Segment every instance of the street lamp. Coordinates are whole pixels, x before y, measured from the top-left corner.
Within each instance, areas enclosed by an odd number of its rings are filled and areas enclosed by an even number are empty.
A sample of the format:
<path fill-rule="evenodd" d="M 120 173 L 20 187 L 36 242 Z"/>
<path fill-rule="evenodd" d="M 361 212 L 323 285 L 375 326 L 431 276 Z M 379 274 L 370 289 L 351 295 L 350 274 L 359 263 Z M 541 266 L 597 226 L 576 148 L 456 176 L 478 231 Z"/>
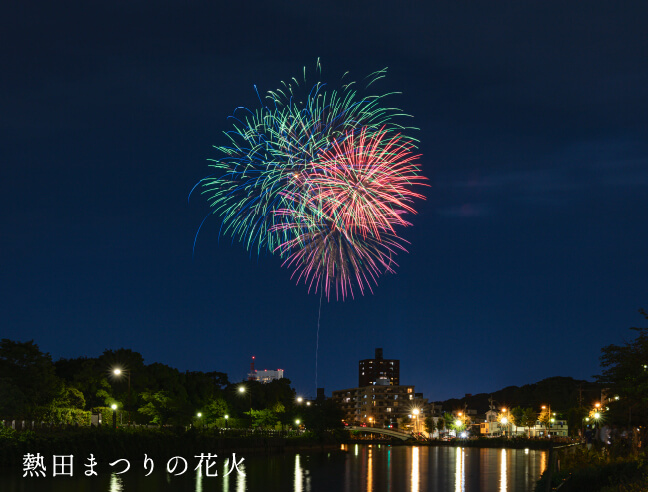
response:
<path fill-rule="evenodd" d="M 541 413 L 543 421 L 545 422 L 545 431 L 548 436 L 550 434 L 548 428 L 549 424 L 549 420 L 551 416 L 551 408 L 550 406 L 542 405 L 541 407 L 542 411 Z M 545 413 L 546 410 L 546 416 L 544 415 Z"/>
<path fill-rule="evenodd" d="M 225 414 L 227 415 L 224 415 L 226 426 L 227 429 L 228 427 L 228 421 L 229 415 Z"/>
<path fill-rule="evenodd" d="M 202 414 L 203 413 L 199 412 L 197 414 L 198 419 L 200 419 L 201 421 Z M 204 421 L 202 427 L 204 428 Z"/>
<path fill-rule="evenodd" d="M 502 417 L 500 421 L 506 428 L 508 423 L 508 418 L 506 417 Z M 506 435 L 506 430 L 505 433 Z"/>
<path fill-rule="evenodd" d="M 417 435 L 417 437 L 419 432 L 418 417 L 420 411 L 418 408 L 414 408 L 412 412 L 415 416 L 416 419 L 415 424 L 415 431 Z"/>
<path fill-rule="evenodd" d="M 242 385 L 238 387 L 238 389 L 239 393 L 243 394 L 247 392 L 249 397 L 249 401 L 250 411 L 252 410 L 251 401 L 251 391 L 247 390 L 245 386 Z"/>
<path fill-rule="evenodd" d="M 130 412 L 131 402 L 131 381 L 130 383 L 131 375 L 131 371 L 124 371 L 120 368 L 116 368 L 112 371 L 115 376 L 120 377 L 122 373 L 126 373 L 126 374 L 128 378 L 128 420 L 129 426 L 131 423 L 131 416 Z"/>
<path fill-rule="evenodd" d="M 303 402 L 303 398 L 302 397 L 298 397 L 296 401 L 299 403 L 302 403 Z"/>
<path fill-rule="evenodd" d="M 116 404 L 112 404 L 111 407 L 111 408 L 113 411 L 113 429 L 116 429 L 116 413 L 117 408 L 118 408 Z"/>

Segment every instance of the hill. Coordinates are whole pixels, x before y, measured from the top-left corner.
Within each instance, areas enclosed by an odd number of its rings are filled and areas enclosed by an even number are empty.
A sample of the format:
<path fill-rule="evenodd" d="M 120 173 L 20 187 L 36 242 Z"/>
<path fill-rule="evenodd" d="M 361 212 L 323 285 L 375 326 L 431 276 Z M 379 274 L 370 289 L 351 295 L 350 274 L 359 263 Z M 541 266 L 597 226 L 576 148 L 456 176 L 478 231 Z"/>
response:
<path fill-rule="evenodd" d="M 489 399 L 492 395 L 496 408 L 504 407 L 511 408 L 518 406 L 525 407 L 539 408 L 543 405 L 550 405 L 552 411 L 565 412 L 571 408 L 579 407 L 579 391 L 582 396 L 582 405 L 587 407 L 600 400 L 601 394 L 601 386 L 597 383 L 565 377 L 556 376 L 531 384 L 520 386 L 510 386 L 491 393 L 483 393 L 437 402 L 442 405 L 443 411 L 450 411 L 463 408 L 466 403 L 468 408 L 477 410 L 481 415 L 489 409 Z"/>

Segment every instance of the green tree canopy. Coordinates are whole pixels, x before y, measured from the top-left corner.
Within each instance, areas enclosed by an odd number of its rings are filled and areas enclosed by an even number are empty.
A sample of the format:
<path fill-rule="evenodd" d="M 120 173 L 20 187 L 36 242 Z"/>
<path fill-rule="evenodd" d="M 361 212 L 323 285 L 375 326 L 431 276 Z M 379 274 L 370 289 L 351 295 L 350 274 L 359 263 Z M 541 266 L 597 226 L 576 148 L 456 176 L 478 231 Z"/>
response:
<path fill-rule="evenodd" d="M 0 342 L 0 413 L 4 417 L 30 417 L 37 407 L 49 405 L 60 393 L 62 386 L 62 381 L 56 376 L 54 366 L 49 354 L 41 352 L 38 346 L 32 340 L 27 342 L 18 342 L 3 338 Z"/>

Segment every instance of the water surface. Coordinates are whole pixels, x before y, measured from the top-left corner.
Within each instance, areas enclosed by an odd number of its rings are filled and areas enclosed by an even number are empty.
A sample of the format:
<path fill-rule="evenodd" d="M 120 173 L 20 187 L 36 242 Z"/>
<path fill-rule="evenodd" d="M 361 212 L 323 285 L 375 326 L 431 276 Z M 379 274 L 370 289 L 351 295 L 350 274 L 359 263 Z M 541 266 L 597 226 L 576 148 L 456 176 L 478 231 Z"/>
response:
<path fill-rule="evenodd" d="M 166 471 L 166 462 L 156 462 L 152 473 L 147 477 L 143 462 L 132 462 L 130 470 L 122 474 L 114 473 L 122 467 L 98 467 L 96 477 L 84 476 L 83 458 L 75 459 L 74 477 L 60 476 L 52 477 L 51 457 L 46 457 L 47 477 L 22 477 L 22 470 L 4 470 L 0 475 L 0 492 L 252 492 L 329 492 L 333 491 L 356 492 L 519 492 L 532 491 L 547 462 L 547 452 L 533 450 L 491 449 L 417 446 L 343 445 L 338 452 L 308 453 L 247 457 L 239 467 L 241 474 L 234 470 L 228 475 L 223 475 L 232 468 L 231 454 L 216 458 L 216 467 L 210 468 L 208 477 L 205 469 L 194 470 L 198 462 L 196 458 L 187 456 L 188 470 L 182 476 L 174 476 Z"/>

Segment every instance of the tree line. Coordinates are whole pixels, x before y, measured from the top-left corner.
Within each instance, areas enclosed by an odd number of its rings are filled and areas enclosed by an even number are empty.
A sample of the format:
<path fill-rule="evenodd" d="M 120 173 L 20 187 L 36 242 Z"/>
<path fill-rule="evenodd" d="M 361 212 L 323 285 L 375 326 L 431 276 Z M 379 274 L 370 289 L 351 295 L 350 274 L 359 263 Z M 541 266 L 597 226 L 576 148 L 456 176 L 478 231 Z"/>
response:
<path fill-rule="evenodd" d="M 83 357 L 53 361 L 50 354 L 42 352 L 34 341 L 22 342 L 3 339 L 0 343 L 0 419 L 32 420 L 66 424 L 90 425 L 90 414 L 102 414 L 104 424 L 112 421 L 112 406 L 116 405 L 120 423 L 207 427 L 248 427 L 279 428 L 295 424 L 296 420 L 314 427 L 337 427 L 334 419 L 325 418 L 325 414 L 339 416 L 327 403 L 307 405 L 299 402 L 289 379 L 284 378 L 264 384 L 254 381 L 232 383 L 225 372 L 181 371 L 160 363 L 145 364 L 142 355 L 129 349 L 106 350 L 98 357 Z"/>

